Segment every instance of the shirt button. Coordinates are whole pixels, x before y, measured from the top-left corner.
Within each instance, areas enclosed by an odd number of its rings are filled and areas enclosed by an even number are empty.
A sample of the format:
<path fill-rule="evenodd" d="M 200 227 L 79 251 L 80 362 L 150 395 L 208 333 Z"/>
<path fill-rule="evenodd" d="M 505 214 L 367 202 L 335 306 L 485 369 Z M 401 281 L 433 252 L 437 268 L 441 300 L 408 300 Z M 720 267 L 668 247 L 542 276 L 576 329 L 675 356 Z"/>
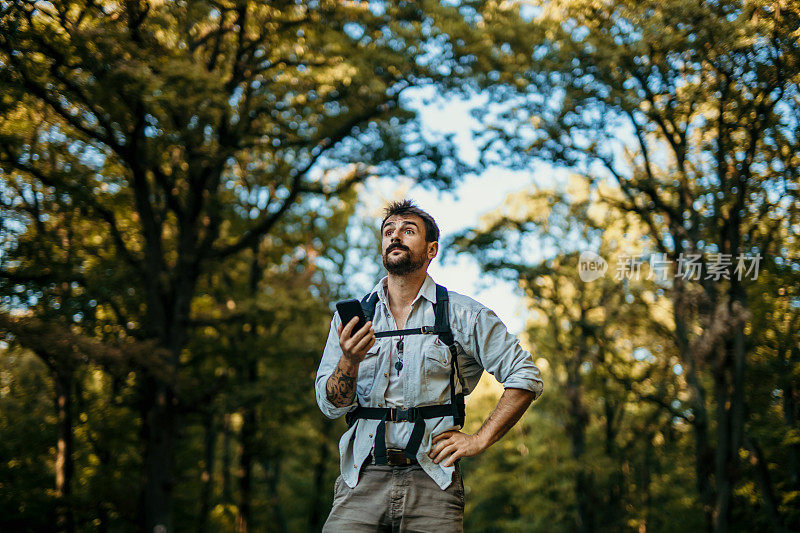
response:
<path fill-rule="evenodd" d="M 382 404 L 380 403 L 377 405 L 380 407 L 382 407 Z"/>
<path fill-rule="evenodd" d="M 373 434 L 369 434 L 369 437 L 372 438 L 373 436 Z"/>
<path fill-rule="evenodd" d="M 388 373 L 384 373 L 384 376 L 387 377 L 388 377 Z"/>

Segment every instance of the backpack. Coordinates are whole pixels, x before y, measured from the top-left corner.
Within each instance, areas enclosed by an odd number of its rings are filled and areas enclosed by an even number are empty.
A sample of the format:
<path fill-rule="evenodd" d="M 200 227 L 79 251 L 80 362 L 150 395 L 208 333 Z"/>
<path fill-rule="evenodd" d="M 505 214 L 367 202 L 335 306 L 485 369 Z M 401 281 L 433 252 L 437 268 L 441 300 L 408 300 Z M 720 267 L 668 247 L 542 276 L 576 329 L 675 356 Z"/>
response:
<path fill-rule="evenodd" d="M 433 305 L 435 317 L 434 326 L 424 326 L 420 328 L 375 332 L 375 338 L 405 335 L 424 334 L 435 334 L 447 347 L 451 354 L 450 374 L 449 381 L 451 402 L 447 404 L 412 407 L 407 409 L 365 407 L 360 405 L 346 414 L 346 421 L 350 427 L 359 419 L 381 420 L 376 432 L 374 456 L 376 464 L 387 464 L 385 440 L 385 432 L 386 422 L 410 422 L 415 424 L 411 436 L 404 450 L 404 455 L 410 459 L 415 459 L 424 433 L 425 425 L 424 420 L 445 416 L 453 416 L 455 425 L 463 427 L 465 415 L 464 393 L 455 393 L 455 380 L 459 375 L 457 357 L 458 349 L 449 323 L 449 298 L 447 289 L 436 283 L 436 301 Z M 368 322 L 373 319 L 378 298 L 377 291 L 365 296 L 361 301 L 361 307 Z"/>

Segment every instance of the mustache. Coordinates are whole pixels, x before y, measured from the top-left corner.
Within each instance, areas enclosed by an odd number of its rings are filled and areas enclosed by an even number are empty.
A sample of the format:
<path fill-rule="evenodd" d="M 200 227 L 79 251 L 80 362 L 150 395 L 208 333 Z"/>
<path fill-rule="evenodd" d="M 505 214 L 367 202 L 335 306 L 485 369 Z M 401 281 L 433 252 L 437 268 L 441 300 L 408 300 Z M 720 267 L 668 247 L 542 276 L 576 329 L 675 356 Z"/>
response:
<path fill-rule="evenodd" d="M 392 252 L 393 250 L 398 249 L 406 251 L 408 251 L 408 248 L 403 245 L 398 243 L 393 243 L 395 244 L 392 244 L 387 248 L 385 253 L 388 254 Z"/>

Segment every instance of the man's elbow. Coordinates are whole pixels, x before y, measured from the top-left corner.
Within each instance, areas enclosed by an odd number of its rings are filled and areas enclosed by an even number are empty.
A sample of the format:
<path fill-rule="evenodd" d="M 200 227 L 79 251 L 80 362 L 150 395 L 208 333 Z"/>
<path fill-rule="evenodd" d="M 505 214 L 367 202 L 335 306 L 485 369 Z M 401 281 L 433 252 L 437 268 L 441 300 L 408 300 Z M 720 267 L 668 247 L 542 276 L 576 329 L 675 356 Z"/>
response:
<path fill-rule="evenodd" d="M 541 396 L 543 389 L 543 381 L 536 376 L 524 375 L 518 375 L 511 376 L 502 384 L 506 390 L 512 389 L 517 391 L 525 397 L 530 397 L 530 403 Z"/>
<path fill-rule="evenodd" d="M 318 377 L 315 387 L 315 395 L 317 404 L 321 412 L 329 419 L 335 419 L 340 416 L 335 407 L 329 400 L 327 397 L 327 387 L 324 385 L 327 383 L 327 379 L 319 379 Z"/>
<path fill-rule="evenodd" d="M 335 420 L 339 418 L 341 414 L 335 412 L 329 411 L 323 408 L 321 408 L 323 415 L 327 418 L 331 420 Z"/>
<path fill-rule="evenodd" d="M 332 420 L 338 419 L 354 407 L 354 404 L 341 407 L 334 405 L 327 396 L 327 391 L 321 391 L 317 390 L 316 395 L 317 404 L 323 414 L 328 418 Z"/>
<path fill-rule="evenodd" d="M 515 402 L 526 407 L 530 405 L 538 396 L 537 391 L 524 388 L 508 387 L 504 390 L 511 395 Z"/>
<path fill-rule="evenodd" d="M 323 401 L 318 400 L 318 405 L 323 415 L 332 420 L 334 420 L 342 416 L 341 410 L 337 408 L 328 402 L 327 404 Z"/>

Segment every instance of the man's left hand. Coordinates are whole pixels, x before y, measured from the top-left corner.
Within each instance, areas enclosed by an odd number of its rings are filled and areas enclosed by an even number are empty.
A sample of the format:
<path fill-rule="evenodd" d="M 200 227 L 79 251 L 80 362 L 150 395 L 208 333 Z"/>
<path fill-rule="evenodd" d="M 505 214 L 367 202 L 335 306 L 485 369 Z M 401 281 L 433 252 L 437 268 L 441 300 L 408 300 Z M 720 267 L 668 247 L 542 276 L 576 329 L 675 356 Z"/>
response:
<path fill-rule="evenodd" d="M 428 454 L 435 464 L 444 460 L 443 466 L 452 466 L 457 458 L 468 457 L 477 455 L 483 452 L 486 448 L 482 440 L 476 435 L 463 433 L 459 431 L 447 431 L 435 436 L 432 440 L 432 447 Z"/>

